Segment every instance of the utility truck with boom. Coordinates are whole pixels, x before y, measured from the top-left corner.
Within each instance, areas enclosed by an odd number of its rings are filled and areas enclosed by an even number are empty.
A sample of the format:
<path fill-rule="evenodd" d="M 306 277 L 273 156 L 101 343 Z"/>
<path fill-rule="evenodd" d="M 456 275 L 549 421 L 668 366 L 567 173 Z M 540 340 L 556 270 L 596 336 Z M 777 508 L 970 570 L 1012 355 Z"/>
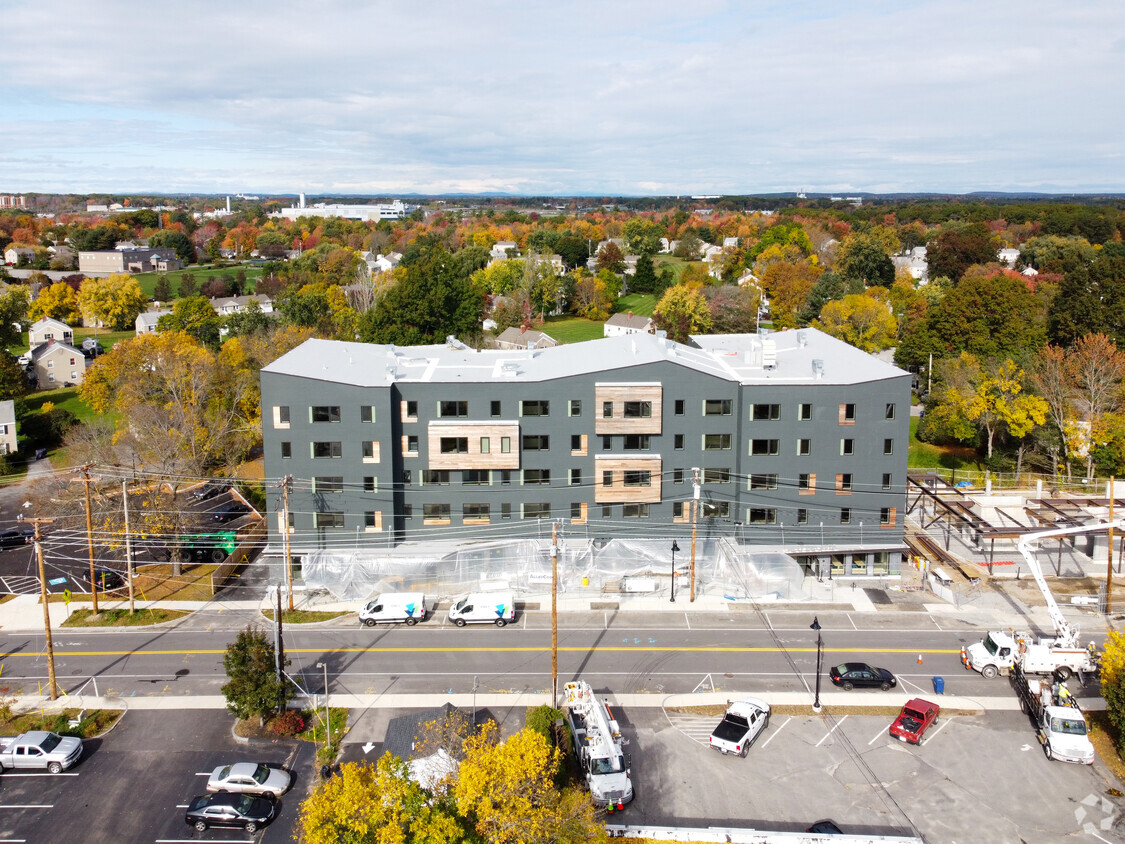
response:
<path fill-rule="evenodd" d="M 1036 639 L 1027 632 L 989 631 L 983 640 L 962 649 L 961 660 L 964 666 L 978 672 L 985 678 L 992 678 L 1017 667 L 1025 674 L 1053 674 L 1065 680 L 1073 674 L 1095 672 L 1099 660 L 1094 643 L 1082 648 L 1079 631 L 1063 615 L 1046 582 L 1032 545 L 1040 540 L 1102 531 L 1125 526 L 1125 522 L 1118 522 L 1034 532 L 1020 537 L 1017 546 L 1044 598 L 1054 629 L 1054 636 Z"/>
<path fill-rule="evenodd" d="M 609 813 L 622 809 L 633 799 L 634 793 L 629 769 L 623 751 L 624 743 L 618 726 L 605 702 L 596 698 L 589 684 L 580 680 L 566 684 L 565 695 L 568 721 L 572 732 L 574 749 L 581 774 L 596 806 L 606 808 Z"/>

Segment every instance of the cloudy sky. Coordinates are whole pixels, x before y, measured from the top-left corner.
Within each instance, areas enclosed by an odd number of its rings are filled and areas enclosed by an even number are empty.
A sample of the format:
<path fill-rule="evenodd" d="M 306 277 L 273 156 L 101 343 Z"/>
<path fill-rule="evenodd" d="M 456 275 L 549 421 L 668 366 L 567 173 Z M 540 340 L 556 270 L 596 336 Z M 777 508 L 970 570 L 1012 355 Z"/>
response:
<path fill-rule="evenodd" d="M 306 2 L 0 0 L 0 192 L 281 192 L 383 194 L 470 192 L 619 195 L 832 191 L 1125 191 L 1125 85 L 1125 4 L 1119 0 L 851 0 L 746 0 L 742 2 L 641 0 Z"/>

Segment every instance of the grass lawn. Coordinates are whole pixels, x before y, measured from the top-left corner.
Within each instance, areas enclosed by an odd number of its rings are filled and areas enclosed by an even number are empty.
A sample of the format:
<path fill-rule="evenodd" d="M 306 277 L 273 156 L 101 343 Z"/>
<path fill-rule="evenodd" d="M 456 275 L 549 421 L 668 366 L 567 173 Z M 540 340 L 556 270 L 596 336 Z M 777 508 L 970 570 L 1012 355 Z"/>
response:
<path fill-rule="evenodd" d="M 39 411 L 45 403 L 50 402 L 56 407 L 67 410 L 75 414 L 81 422 L 87 422 L 99 417 L 79 398 L 77 386 L 52 390 L 37 391 L 28 395 L 25 400 L 30 410 Z"/>
<path fill-rule="evenodd" d="M 173 293 L 178 295 L 180 282 L 183 273 L 191 273 L 200 287 L 207 282 L 210 277 L 215 277 L 235 279 L 239 270 L 244 270 L 246 275 L 248 292 L 253 292 L 254 283 L 262 274 L 262 266 L 239 265 L 217 268 L 207 265 L 192 266 L 165 274 L 153 272 L 134 275 L 144 292 L 152 299 L 156 283 L 162 275 L 167 275 L 171 283 Z"/>
<path fill-rule="evenodd" d="M 188 601 L 206 601 L 213 597 L 211 589 L 211 575 L 219 567 L 214 564 L 192 564 L 184 563 L 180 576 L 172 577 L 172 567 L 169 563 L 139 566 L 134 577 L 135 598 L 142 601 L 165 600 Z M 101 600 L 117 600 L 128 599 L 127 587 L 110 593 L 98 593 Z M 89 594 L 78 593 L 71 596 L 71 602 L 92 600 Z M 60 594 L 49 595 L 50 602 L 61 602 L 64 597 Z"/>
<path fill-rule="evenodd" d="M 186 611 L 162 609 L 138 609 L 132 615 L 127 608 L 101 610 L 97 615 L 89 609 L 73 609 L 61 627 L 123 627 L 149 625 L 181 618 L 190 613 Z"/>
<path fill-rule="evenodd" d="M 674 281 L 678 282 L 687 266 L 691 264 L 703 264 L 699 261 L 691 261 L 670 255 L 655 255 L 653 258 L 654 269 L 658 272 L 665 267 L 671 269 L 674 277 Z"/>
<path fill-rule="evenodd" d="M 0 728 L 4 735 L 18 735 L 25 732 L 37 730 L 46 730 L 69 736 L 87 739 L 100 735 L 114 725 L 124 715 L 124 710 L 80 710 L 71 708 L 48 712 L 36 710 L 9 717 L 0 724 Z M 82 719 L 77 727 L 71 728 L 68 723 L 82 715 Z"/>
<path fill-rule="evenodd" d="M 651 317 L 657 302 L 656 297 L 651 294 L 634 293 L 619 297 L 615 312 L 620 313 L 632 313 L 639 316 Z"/>
<path fill-rule="evenodd" d="M 294 624 L 313 623 L 331 620 L 347 615 L 350 611 L 323 611 L 301 610 L 282 610 L 282 624 Z M 269 621 L 274 621 L 274 610 L 264 610 L 263 614 Z"/>
<path fill-rule="evenodd" d="M 910 421 L 910 443 L 908 461 L 908 468 L 938 468 L 975 470 L 980 468 L 978 457 L 974 449 L 961 446 L 939 446 L 920 442 L 916 439 L 920 417 L 912 417 Z"/>
<path fill-rule="evenodd" d="M 539 328 L 561 344 L 571 344 L 600 338 L 604 336 L 603 323 L 583 318 L 570 316 L 561 316 L 557 317 L 551 317 Z"/>

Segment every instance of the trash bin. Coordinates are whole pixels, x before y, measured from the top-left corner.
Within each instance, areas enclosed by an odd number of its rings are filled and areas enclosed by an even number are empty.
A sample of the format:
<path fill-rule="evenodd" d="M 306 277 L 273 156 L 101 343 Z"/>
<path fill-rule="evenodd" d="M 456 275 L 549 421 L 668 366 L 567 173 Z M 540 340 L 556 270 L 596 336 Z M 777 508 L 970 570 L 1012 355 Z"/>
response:
<path fill-rule="evenodd" d="M 936 675 L 933 679 L 933 685 L 935 694 L 944 694 L 944 678 Z"/>

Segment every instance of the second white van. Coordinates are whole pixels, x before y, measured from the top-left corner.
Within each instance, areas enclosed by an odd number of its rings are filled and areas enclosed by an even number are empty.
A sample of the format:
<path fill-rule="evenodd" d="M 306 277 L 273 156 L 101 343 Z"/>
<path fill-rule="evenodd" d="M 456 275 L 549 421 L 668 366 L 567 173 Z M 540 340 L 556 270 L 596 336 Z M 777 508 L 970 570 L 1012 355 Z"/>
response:
<path fill-rule="evenodd" d="M 362 624 L 372 627 L 379 623 L 393 623 L 404 622 L 408 625 L 413 625 L 425 618 L 426 606 L 424 593 L 382 593 L 367 603 L 359 614 L 359 619 Z"/>
<path fill-rule="evenodd" d="M 449 611 L 449 618 L 455 625 L 462 627 L 469 623 L 492 623 L 501 628 L 515 619 L 514 598 L 512 592 L 496 592 L 494 593 L 472 593 L 461 596 L 455 600 Z"/>

